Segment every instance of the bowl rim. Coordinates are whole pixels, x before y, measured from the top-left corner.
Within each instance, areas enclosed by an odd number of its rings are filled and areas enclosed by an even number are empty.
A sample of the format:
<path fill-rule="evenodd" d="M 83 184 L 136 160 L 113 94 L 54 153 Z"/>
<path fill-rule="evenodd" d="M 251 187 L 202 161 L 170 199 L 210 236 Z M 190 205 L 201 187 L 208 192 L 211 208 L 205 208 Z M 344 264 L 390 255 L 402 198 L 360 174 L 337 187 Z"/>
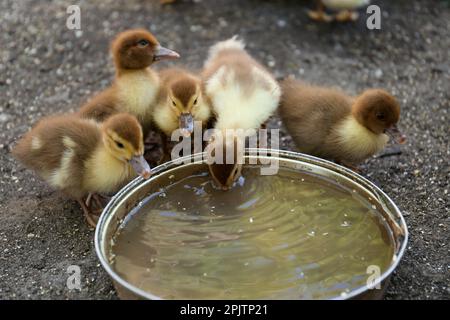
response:
<path fill-rule="evenodd" d="M 253 148 L 245 148 L 245 156 L 274 155 L 280 159 L 290 159 L 315 165 L 330 170 L 347 178 L 351 177 L 353 181 L 364 189 L 375 192 L 375 195 L 379 197 L 378 201 L 383 200 L 384 204 L 389 204 L 393 209 L 388 211 L 395 215 L 403 232 L 403 238 L 400 246 L 396 249 L 394 248 L 393 260 L 390 266 L 370 285 L 374 288 L 379 284 L 383 289 L 382 282 L 389 278 L 400 262 L 406 250 L 409 237 L 408 227 L 402 213 L 392 199 L 383 191 L 371 181 L 357 173 L 345 167 L 330 161 L 302 153 L 284 150 L 275 149 Z M 122 197 L 132 191 L 146 180 L 139 176 L 130 182 L 114 195 L 103 210 L 98 222 L 95 232 L 94 242 L 96 254 L 101 264 L 113 281 L 141 298 L 153 300 L 163 300 L 163 298 L 143 290 L 128 282 L 117 273 L 108 262 L 108 258 L 103 249 L 103 241 L 102 236 L 108 225 L 111 209 L 115 207 L 120 201 Z M 189 160 L 190 163 L 204 161 L 205 157 L 205 152 L 203 152 L 178 158 L 159 165 L 152 169 L 154 175 L 162 173 L 174 166 L 178 166 Z M 367 284 L 352 290 L 347 294 L 329 298 L 329 300 L 344 300 L 351 299 L 372 289 Z"/>

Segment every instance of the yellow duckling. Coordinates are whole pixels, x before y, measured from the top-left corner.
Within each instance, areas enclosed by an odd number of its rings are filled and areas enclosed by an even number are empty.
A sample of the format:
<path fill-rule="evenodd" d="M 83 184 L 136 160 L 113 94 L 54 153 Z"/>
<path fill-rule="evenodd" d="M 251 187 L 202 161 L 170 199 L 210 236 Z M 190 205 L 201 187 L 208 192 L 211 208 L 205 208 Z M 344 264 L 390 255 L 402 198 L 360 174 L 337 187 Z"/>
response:
<path fill-rule="evenodd" d="M 211 106 L 216 118 L 215 128 L 222 132 L 221 137 L 230 136 L 226 134 L 226 129 L 244 129 L 259 129 L 277 109 L 281 93 L 280 87 L 272 75 L 246 52 L 244 42 L 234 37 L 228 40 L 220 42 L 210 48 L 208 59 L 205 64 L 202 76 L 204 80 L 205 92 L 211 102 Z M 223 148 L 223 163 L 214 163 L 209 166 L 210 172 L 214 180 L 224 189 L 230 188 L 235 180 L 240 176 L 242 165 L 242 159 L 239 155 L 239 150 L 245 143 L 240 135 L 235 135 L 231 138 L 219 141 L 213 136 L 208 148 L 217 150 L 221 147 L 216 144 L 221 143 Z M 233 164 L 226 164 L 225 158 L 231 158 L 229 151 L 233 151 Z"/>
<path fill-rule="evenodd" d="M 202 84 L 201 79 L 185 70 L 177 68 L 170 68 L 162 71 L 159 74 L 161 81 L 161 88 L 156 106 L 153 112 L 154 121 L 157 127 L 162 131 L 165 136 L 163 138 L 164 152 L 167 153 L 167 139 L 171 137 L 172 132 L 179 128 L 183 136 L 188 137 L 192 134 L 194 127 L 194 121 L 201 121 L 204 127 L 211 116 L 211 111 L 208 103 L 202 93 Z"/>
<path fill-rule="evenodd" d="M 92 120 L 82 119 L 72 115 L 55 116 L 42 119 L 36 126 L 21 139 L 12 151 L 13 155 L 26 167 L 34 171 L 51 186 L 79 202 L 82 208 L 88 223 L 92 226 L 96 225 L 90 205 L 85 202 L 85 197 L 99 193 L 107 194 L 115 192 L 127 183 L 138 174 L 147 179 L 150 175 L 150 168 L 143 156 L 144 150 L 142 129 L 136 118 L 128 114 L 121 113 L 111 117 L 101 125 Z"/>
<path fill-rule="evenodd" d="M 341 22 L 352 21 L 356 21 L 359 15 L 354 10 L 363 6 L 367 6 L 370 2 L 370 0 L 317 0 L 317 7 L 316 11 L 309 11 L 308 14 L 311 19 L 318 21 L 330 22 L 334 20 Z M 325 13 L 325 7 L 329 9 L 334 11 L 338 11 L 337 15 L 331 16 Z"/>
<path fill-rule="evenodd" d="M 158 74 L 149 67 L 155 62 L 165 59 L 172 59 L 179 58 L 179 54 L 161 46 L 152 33 L 142 29 L 134 29 L 120 33 L 112 43 L 112 52 L 115 64 L 116 73 L 114 84 L 97 95 L 80 108 L 79 115 L 84 118 L 94 119 L 101 122 L 113 114 L 121 112 L 127 112 L 136 116 L 143 128 L 145 136 L 149 129 L 152 117 L 151 112 L 157 97 L 160 85 Z"/>

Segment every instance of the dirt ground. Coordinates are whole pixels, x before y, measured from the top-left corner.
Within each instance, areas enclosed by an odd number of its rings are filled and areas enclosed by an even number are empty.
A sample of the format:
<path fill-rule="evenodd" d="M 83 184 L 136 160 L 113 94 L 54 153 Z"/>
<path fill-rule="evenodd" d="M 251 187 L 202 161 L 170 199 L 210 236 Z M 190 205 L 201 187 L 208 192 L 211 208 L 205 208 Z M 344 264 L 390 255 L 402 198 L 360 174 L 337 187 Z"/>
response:
<path fill-rule="evenodd" d="M 393 277 L 386 299 L 450 299 L 449 165 L 450 25 L 450 11 L 448 1 L 372 1 L 382 8 L 382 30 L 369 31 L 365 25 L 365 12 L 356 24 L 319 24 L 309 21 L 305 13 L 312 1 L 212 0 L 185 1 L 162 7 L 155 0 L 107 1 L 81 1 L 81 31 L 76 32 L 66 29 L 66 8 L 72 1 L 2 0 L 0 4 L 0 193 L 0 299 L 115 299 L 116 295 L 109 279 L 96 257 L 93 244 L 93 232 L 87 228 L 77 203 L 63 198 L 18 164 L 9 153 L 16 140 L 43 115 L 74 110 L 94 92 L 110 84 L 113 73 L 108 47 L 110 39 L 118 32 L 131 27 L 145 27 L 153 31 L 162 44 L 181 53 L 183 58 L 175 64 L 199 69 L 206 56 L 208 47 L 216 41 L 238 34 L 247 41 L 249 51 L 272 70 L 277 77 L 292 74 L 306 81 L 324 85 L 338 86 L 353 94 L 369 87 L 382 87 L 391 91 L 402 104 L 402 115 L 400 126 L 409 139 L 401 148 L 401 153 L 387 157 L 374 157 L 362 165 L 362 174 L 386 191 L 402 210 L 410 230 L 410 241 L 404 258 Z M 82 291 L 69 291 L 66 286 L 68 265 L 80 265 L 82 273 Z M 283 148 L 294 149 L 290 138 L 284 135 Z M 271 127 L 280 126 L 276 118 L 271 121 Z M 157 67 L 169 66 L 168 62 L 160 62 Z"/>

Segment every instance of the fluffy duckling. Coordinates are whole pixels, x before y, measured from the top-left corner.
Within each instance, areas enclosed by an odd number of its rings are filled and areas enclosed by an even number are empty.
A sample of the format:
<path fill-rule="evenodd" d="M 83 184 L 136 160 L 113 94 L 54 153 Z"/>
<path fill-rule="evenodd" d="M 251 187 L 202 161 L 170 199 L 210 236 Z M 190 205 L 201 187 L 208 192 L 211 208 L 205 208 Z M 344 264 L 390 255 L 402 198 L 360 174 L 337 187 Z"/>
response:
<path fill-rule="evenodd" d="M 209 105 L 202 92 L 202 83 L 200 78 L 185 70 L 178 68 L 168 68 L 160 72 L 161 88 L 153 114 L 153 119 L 156 126 L 162 134 L 161 138 L 163 150 L 163 154 L 160 160 L 161 163 L 170 158 L 169 145 L 169 140 L 173 131 L 179 129 L 181 134 L 186 137 L 190 136 L 194 129 L 194 121 L 201 121 L 204 128 L 211 116 L 211 111 Z"/>
<path fill-rule="evenodd" d="M 272 75 L 246 52 L 244 42 L 234 37 L 228 40 L 220 42 L 210 48 L 208 59 L 205 64 L 202 76 L 205 83 L 205 92 L 211 102 L 211 106 L 216 118 L 215 129 L 220 130 L 222 138 L 227 136 L 226 129 L 259 129 L 275 111 L 278 105 L 281 93 L 280 87 Z M 209 166 L 210 172 L 215 182 L 224 189 L 230 188 L 235 180 L 240 176 L 242 161 L 237 155 L 240 153 L 237 147 L 246 144 L 239 135 L 235 135 L 223 143 L 222 139 L 218 141 L 214 135 L 207 148 L 215 150 L 220 148 L 220 142 L 224 149 L 223 156 L 224 164 L 213 163 Z M 232 156 L 226 154 L 232 150 L 234 160 L 232 164 L 225 164 L 225 159 Z"/>
<path fill-rule="evenodd" d="M 358 13 L 353 10 L 369 4 L 371 0 L 317 0 L 317 9 L 314 11 L 309 11 L 308 14 L 310 18 L 317 21 L 330 22 L 334 19 L 339 22 L 354 21 L 358 20 Z M 334 11 L 338 11 L 338 13 L 333 17 L 325 13 L 325 7 Z"/>
<path fill-rule="evenodd" d="M 150 175 L 150 168 L 143 156 L 144 150 L 142 129 L 136 118 L 128 114 L 122 113 L 110 117 L 105 123 L 99 124 L 92 120 L 82 119 L 72 115 L 55 116 L 46 118 L 42 120 L 18 142 L 12 153 L 25 167 L 34 171 L 51 186 L 59 190 L 80 203 L 88 223 L 92 226 L 96 225 L 91 208 L 85 203 L 84 198 L 92 194 L 103 193 L 107 194 L 115 192 L 138 174 L 147 179 Z"/>
<path fill-rule="evenodd" d="M 399 120 L 400 112 L 400 107 L 395 98 L 384 90 L 376 89 L 367 90 L 357 97 L 351 97 L 340 91 L 334 89 L 311 86 L 297 81 L 289 77 L 280 84 L 283 92 L 279 109 L 280 117 L 297 146 L 300 152 L 336 161 L 351 167 L 359 163 L 383 149 L 389 139 L 387 134 L 392 134 L 398 138 L 398 142 L 403 143 L 405 139 L 398 131 L 396 125 Z"/>
<path fill-rule="evenodd" d="M 155 37 L 149 32 L 143 29 L 133 29 L 121 33 L 113 40 L 111 48 L 115 65 L 116 72 L 115 79 L 112 86 L 103 91 L 85 104 L 79 111 L 79 115 L 84 118 L 94 119 L 101 122 L 113 114 L 121 112 L 127 112 L 136 116 L 143 127 L 144 133 L 144 137 L 148 130 L 151 120 L 151 111 L 158 95 L 160 83 L 157 73 L 149 68 L 147 68 L 155 62 L 165 59 L 172 59 L 179 58 L 179 54 L 161 46 Z"/>
<path fill-rule="evenodd" d="M 159 74 L 161 81 L 161 88 L 157 103 L 153 113 L 154 121 L 159 129 L 169 138 L 174 130 L 179 129 L 184 136 L 189 137 L 193 131 L 194 127 L 194 121 L 201 121 L 205 125 L 211 116 L 210 108 L 202 93 L 202 84 L 201 79 L 187 71 L 177 68 L 171 68 L 161 71 Z"/>

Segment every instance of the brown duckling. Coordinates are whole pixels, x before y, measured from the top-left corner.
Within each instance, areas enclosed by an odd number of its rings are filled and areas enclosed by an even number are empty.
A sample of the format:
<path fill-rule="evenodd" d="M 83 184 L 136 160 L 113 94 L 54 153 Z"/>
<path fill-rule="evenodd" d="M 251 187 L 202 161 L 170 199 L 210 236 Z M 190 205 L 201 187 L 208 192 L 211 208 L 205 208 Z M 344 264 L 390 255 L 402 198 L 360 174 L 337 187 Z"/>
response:
<path fill-rule="evenodd" d="M 151 112 L 157 97 L 159 90 L 160 83 L 157 73 L 149 68 L 154 62 L 166 59 L 172 59 L 179 58 L 179 54 L 171 50 L 162 47 L 154 36 L 149 32 L 143 29 L 133 29 L 121 33 L 113 40 L 111 48 L 115 65 L 116 72 L 115 79 L 111 87 L 106 89 L 87 102 L 79 111 L 79 115 L 84 118 L 94 119 L 101 122 L 113 114 L 121 112 L 127 112 L 136 116 L 143 127 L 145 136 L 149 128 L 151 121 Z"/>
<path fill-rule="evenodd" d="M 225 138 L 227 129 L 259 129 L 275 111 L 278 105 L 281 93 L 280 87 L 272 75 L 246 52 L 244 42 L 234 37 L 228 40 L 217 43 L 210 48 L 208 60 L 206 61 L 202 75 L 204 82 L 205 92 L 211 102 L 211 106 L 216 118 L 215 128 L 222 132 L 221 136 Z M 209 166 L 212 177 L 223 189 L 228 189 L 240 175 L 242 165 L 241 152 L 235 149 L 243 147 L 245 143 L 240 135 L 234 135 L 233 140 L 226 138 L 226 143 L 221 146 L 224 148 L 223 159 L 227 158 L 227 152 L 233 149 L 234 164 L 224 164 L 214 163 Z M 210 149 L 216 149 L 215 144 L 224 142 L 218 140 L 213 136 L 209 146 Z"/>
<path fill-rule="evenodd" d="M 280 117 L 297 146 L 300 152 L 336 161 L 352 167 L 383 149 L 389 140 L 388 133 L 398 138 L 398 142 L 403 143 L 405 139 L 399 132 L 396 126 L 400 116 L 400 107 L 396 99 L 384 90 L 378 89 L 370 89 L 365 91 L 357 97 L 352 97 L 336 89 L 326 88 L 313 86 L 299 82 L 289 77 L 280 84 L 283 92 L 279 109 Z"/>
<path fill-rule="evenodd" d="M 83 119 L 73 115 L 54 116 L 42 119 L 36 126 L 21 139 L 12 151 L 13 155 L 26 167 L 34 171 L 51 186 L 79 202 L 82 208 L 88 223 L 92 226 L 96 224 L 91 208 L 84 200 L 86 196 L 100 193 L 107 194 L 115 192 L 138 174 L 147 179 L 150 175 L 150 168 L 143 156 L 144 150 L 142 129 L 136 118 L 128 114 L 120 113 L 110 117 L 103 124 L 99 124 L 92 120 Z"/>
<path fill-rule="evenodd" d="M 192 133 L 194 129 L 194 121 L 201 121 L 204 127 L 211 116 L 211 111 L 207 101 L 204 97 L 202 91 L 202 83 L 200 78 L 185 70 L 177 68 L 171 68 L 160 71 L 159 75 L 161 80 L 161 87 L 157 102 L 153 114 L 153 118 L 157 128 L 166 136 L 162 138 L 164 142 L 165 149 L 167 148 L 167 139 L 171 137 L 173 131 L 180 128 L 180 132 L 184 137 L 189 137 Z M 167 150 L 163 151 L 167 154 Z"/>

